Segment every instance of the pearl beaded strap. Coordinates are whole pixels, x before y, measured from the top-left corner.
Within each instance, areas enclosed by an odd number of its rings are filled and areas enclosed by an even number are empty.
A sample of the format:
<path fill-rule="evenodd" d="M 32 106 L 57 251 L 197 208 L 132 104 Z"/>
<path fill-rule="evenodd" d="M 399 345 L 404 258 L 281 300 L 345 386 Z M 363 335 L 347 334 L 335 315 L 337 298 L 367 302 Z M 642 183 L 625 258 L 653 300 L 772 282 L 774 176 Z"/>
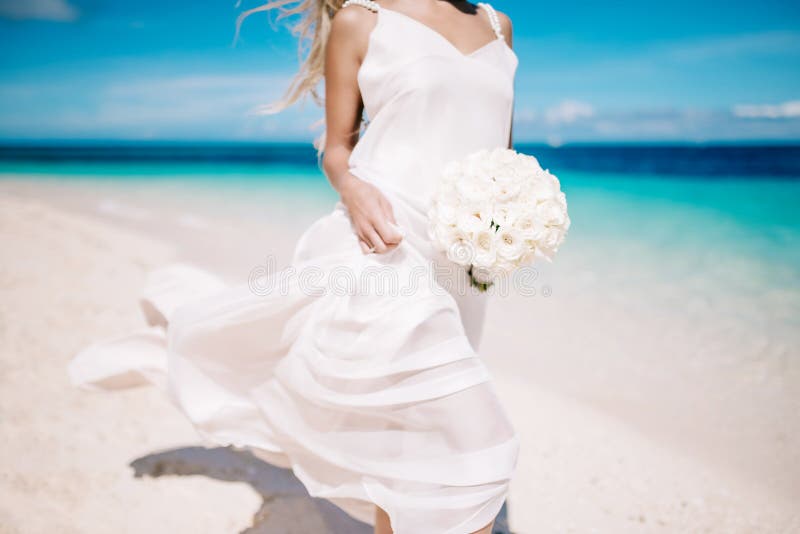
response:
<path fill-rule="evenodd" d="M 342 5 L 342 9 L 350 5 L 359 5 L 373 12 L 378 12 L 379 6 L 376 1 L 370 0 L 346 0 Z"/>
<path fill-rule="evenodd" d="M 484 2 L 479 2 L 476 4 L 486 10 L 489 20 L 490 24 L 496 35 L 498 39 L 502 39 L 503 35 L 499 19 L 496 12 L 493 7 L 489 4 Z"/>

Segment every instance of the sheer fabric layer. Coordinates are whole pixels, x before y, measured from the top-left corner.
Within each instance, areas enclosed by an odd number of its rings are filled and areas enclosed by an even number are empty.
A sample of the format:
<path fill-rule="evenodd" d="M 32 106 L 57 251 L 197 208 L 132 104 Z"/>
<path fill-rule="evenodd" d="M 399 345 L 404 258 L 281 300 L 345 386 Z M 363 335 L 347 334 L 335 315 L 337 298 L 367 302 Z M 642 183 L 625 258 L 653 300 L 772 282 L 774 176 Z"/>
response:
<path fill-rule="evenodd" d="M 340 205 L 306 232 L 296 255 L 315 259 L 292 263 L 292 274 L 309 268 L 317 281 L 311 286 L 285 270 L 237 287 L 227 287 L 210 274 L 189 265 L 174 265 L 152 272 L 141 302 L 149 326 L 137 333 L 91 346 L 74 357 L 69 369 L 74 382 L 91 388 L 118 389 L 149 382 L 163 386 L 209 444 L 247 447 L 269 462 L 293 469 L 312 495 L 329 499 L 358 519 L 372 523 L 375 503 L 389 513 L 396 532 L 470 532 L 491 521 L 502 505 L 516 460 L 517 441 L 492 388 L 489 375 L 465 332 L 457 300 L 437 283 L 422 283 L 404 295 L 394 283 L 418 269 L 430 269 L 430 262 L 407 241 L 389 256 L 362 255 L 353 236 L 345 210 Z M 347 245 L 319 255 L 303 247 L 329 242 L 333 236 Z M 396 275 L 381 280 L 368 273 L 389 266 Z M 345 272 L 349 285 L 336 281 Z"/>

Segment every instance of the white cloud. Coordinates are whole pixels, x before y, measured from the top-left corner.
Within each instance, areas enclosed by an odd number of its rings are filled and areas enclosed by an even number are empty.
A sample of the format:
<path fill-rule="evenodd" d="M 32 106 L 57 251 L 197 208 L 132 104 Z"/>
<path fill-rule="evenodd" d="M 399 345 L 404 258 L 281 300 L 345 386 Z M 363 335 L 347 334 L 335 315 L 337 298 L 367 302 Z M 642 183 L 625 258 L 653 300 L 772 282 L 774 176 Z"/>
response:
<path fill-rule="evenodd" d="M 734 115 L 730 110 L 722 108 L 596 108 L 593 117 L 569 123 L 550 124 L 546 121 L 516 121 L 514 127 L 514 136 L 516 141 L 529 141 L 546 142 L 553 145 L 578 141 L 645 141 L 774 140 L 800 139 L 800 120 L 745 120 Z"/>
<path fill-rule="evenodd" d="M 793 101 L 789 101 L 779 104 L 770 104 L 758 105 L 742 104 L 734 106 L 733 110 L 733 114 L 737 117 L 749 119 L 775 119 L 796 118 L 800 117 L 800 99 Z"/>
<path fill-rule="evenodd" d="M 587 119 L 595 116 L 595 109 L 589 104 L 581 101 L 573 100 L 565 100 L 557 105 L 547 109 L 545 112 L 545 119 L 550 124 L 570 124 L 582 119 Z"/>
<path fill-rule="evenodd" d="M 71 22 L 78 19 L 79 11 L 66 0 L 0 0 L 0 17 L 15 19 L 19 20 L 24 19 L 35 19 L 56 21 L 63 22 Z"/>
<path fill-rule="evenodd" d="M 559 147 L 563 145 L 564 141 L 562 137 L 558 135 L 551 134 L 546 137 L 545 142 L 550 146 L 555 148 Z"/>

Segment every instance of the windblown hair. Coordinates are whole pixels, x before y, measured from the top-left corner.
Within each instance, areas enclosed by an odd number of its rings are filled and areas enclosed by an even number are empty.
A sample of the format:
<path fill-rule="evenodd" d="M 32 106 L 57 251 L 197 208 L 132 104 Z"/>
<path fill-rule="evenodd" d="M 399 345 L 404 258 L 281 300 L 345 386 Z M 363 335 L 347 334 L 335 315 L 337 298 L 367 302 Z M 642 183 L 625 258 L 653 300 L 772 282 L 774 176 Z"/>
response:
<path fill-rule="evenodd" d="M 298 37 L 298 52 L 300 67 L 282 99 L 277 102 L 263 106 L 260 111 L 264 113 L 276 113 L 288 107 L 309 95 L 317 103 L 323 106 L 324 100 L 318 93 L 317 87 L 324 74 L 325 51 L 333 16 L 341 7 L 345 0 L 272 0 L 261 6 L 244 11 L 237 19 L 235 42 L 238 37 L 241 25 L 245 18 L 254 13 L 278 10 L 277 20 L 297 15 L 301 19 L 291 27 L 292 33 Z"/>

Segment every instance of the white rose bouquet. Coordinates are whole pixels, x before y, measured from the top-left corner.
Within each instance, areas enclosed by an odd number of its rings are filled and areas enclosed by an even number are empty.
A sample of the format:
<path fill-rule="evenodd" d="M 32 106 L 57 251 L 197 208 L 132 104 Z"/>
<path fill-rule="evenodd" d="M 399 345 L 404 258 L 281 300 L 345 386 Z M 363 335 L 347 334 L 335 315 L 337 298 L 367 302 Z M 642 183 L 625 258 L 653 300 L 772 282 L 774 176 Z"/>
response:
<path fill-rule="evenodd" d="M 561 191 L 558 179 L 540 166 L 536 158 L 508 149 L 499 148 L 492 150 L 481 150 L 446 166 L 429 211 L 429 235 L 433 242 L 451 261 L 466 268 L 473 286 L 484 291 L 498 278 L 540 258 L 550 261 L 564 240 L 570 225 L 565 194 Z"/>

